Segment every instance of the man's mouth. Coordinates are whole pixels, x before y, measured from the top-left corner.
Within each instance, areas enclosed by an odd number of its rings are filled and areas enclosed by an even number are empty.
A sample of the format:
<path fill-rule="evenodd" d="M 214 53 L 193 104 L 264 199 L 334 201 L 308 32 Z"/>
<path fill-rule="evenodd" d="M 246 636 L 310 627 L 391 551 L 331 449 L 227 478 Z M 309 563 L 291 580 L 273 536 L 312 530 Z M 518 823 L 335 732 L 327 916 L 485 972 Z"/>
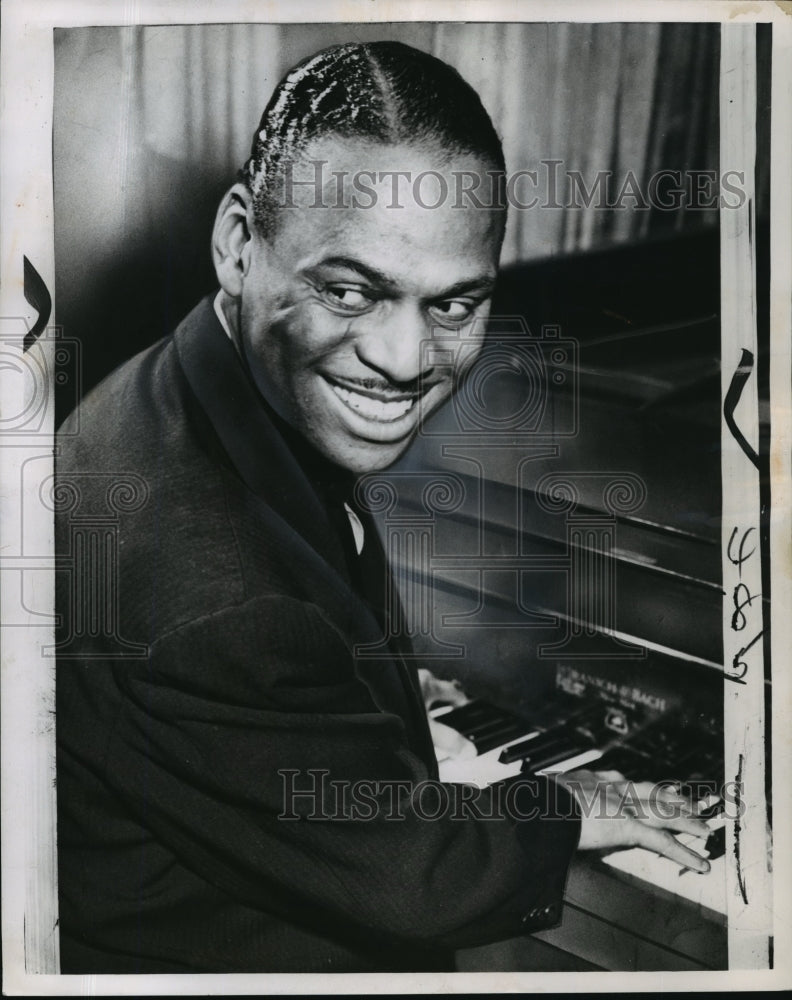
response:
<path fill-rule="evenodd" d="M 406 416 L 414 407 L 419 398 L 420 393 L 400 393 L 386 388 L 374 389 L 348 383 L 345 384 L 325 376 L 327 382 L 335 395 L 352 411 L 365 419 L 382 423 L 388 423 L 397 421 Z"/>

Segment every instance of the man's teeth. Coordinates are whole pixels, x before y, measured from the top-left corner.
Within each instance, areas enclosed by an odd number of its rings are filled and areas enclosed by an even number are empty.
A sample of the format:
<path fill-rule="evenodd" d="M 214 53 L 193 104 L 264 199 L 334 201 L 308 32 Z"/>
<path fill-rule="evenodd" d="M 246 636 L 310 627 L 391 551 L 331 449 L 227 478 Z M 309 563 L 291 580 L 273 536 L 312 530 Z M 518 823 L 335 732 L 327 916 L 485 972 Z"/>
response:
<path fill-rule="evenodd" d="M 403 416 L 414 406 L 415 398 L 387 402 L 375 399 L 369 396 L 357 393 L 337 385 L 332 385 L 333 391 L 346 405 L 368 419 L 382 421 L 393 421 Z"/>

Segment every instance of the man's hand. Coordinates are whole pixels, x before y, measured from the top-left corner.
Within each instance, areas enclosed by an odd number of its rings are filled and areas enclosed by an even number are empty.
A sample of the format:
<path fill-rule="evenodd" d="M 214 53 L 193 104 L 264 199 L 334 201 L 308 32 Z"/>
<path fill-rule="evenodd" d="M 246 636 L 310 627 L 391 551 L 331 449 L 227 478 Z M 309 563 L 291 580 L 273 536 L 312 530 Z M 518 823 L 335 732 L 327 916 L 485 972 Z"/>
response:
<path fill-rule="evenodd" d="M 455 730 L 439 721 L 429 718 L 429 726 L 438 762 L 448 758 L 471 759 L 477 755 L 476 749 L 472 742 Z M 427 711 L 436 703 L 442 702 L 455 706 L 466 704 L 470 700 L 457 681 L 447 681 L 436 677 L 428 670 L 419 668 L 418 673 L 422 695 Z"/>
<path fill-rule="evenodd" d="M 553 776 L 557 783 L 568 789 L 576 798 L 581 808 L 582 822 L 579 849 L 606 849 L 639 846 L 669 858 L 684 867 L 702 873 L 710 871 L 710 862 L 676 840 L 671 831 L 706 838 L 710 831 L 704 822 L 696 817 L 695 810 L 690 803 L 670 787 L 643 782 L 635 783 L 628 781 L 617 771 L 594 772 L 586 770 L 576 770 Z"/>

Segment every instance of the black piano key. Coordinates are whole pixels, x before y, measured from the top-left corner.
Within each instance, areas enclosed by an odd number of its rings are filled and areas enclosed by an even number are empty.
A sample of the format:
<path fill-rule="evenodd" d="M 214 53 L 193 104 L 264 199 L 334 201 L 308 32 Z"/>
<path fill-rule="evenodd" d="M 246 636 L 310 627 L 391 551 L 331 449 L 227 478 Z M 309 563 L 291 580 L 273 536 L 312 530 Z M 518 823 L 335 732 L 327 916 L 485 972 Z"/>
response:
<path fill-rule="evenodd" d="M 500 763 L 507 764 L 523 758 L 527 756 L 532 746 L 539 737 L 524 740 L 505 748 L 500 754 L 498 759 Z"/>
<path fill-rule="evenodd" d="M 543 740 L 539 738 L 532 740 L 527 740 L 504 750 L 498 759 L 502 763 L 510 763 L 522 759 L 538 757 L 564 746 L 568 746 L 571 734 L 567 733 L 548 740 Z"/>
<path fill-rule="evenodd" d="M 479 755 L 483 753 L 524 736 L 535 728 L 532 724 L 510 713 L 483 702 L 470 702 L 465 705 L 439 716 L 437 721 L 453 728 L 473 742 Z"/>
<path fill-rule="evenodd" d="M 705 849 L 708 853 L 710 860 L 715 860 L 721 857 L 725 854 L 725 827 L 721 827 L 712 832 L 709 836 L 705 845 Z"/>
<path fill-rule="evenodd" d="M 503 728 L 505 719 L 497 718 L 481 718 L 456 727 L 465 736 L 470 739 L 474 739 L 478 735 L 483 735 L 496 730 Z"/>
<path fill-rule="evenodd" d="M 521 770 L 522 773 L 534 773 L 547 767 L 583 752 L 588 748 L 584 746 L 569 743 L 564 746 L 556 748 L 554 751 L 548 750 L 546 754 L 538 755 L 533 758 L 526 758 L 523 763 Z"/>
<path fill-rule="evenodd" d="M 504 714 L 493 706 L 481 701 L 471 701 L 439 716 L 437 721 L 463 732 L 463 727 L 473 725 L 478 722 L 495 718 L 502 718 Z"/>
<path fill-rule="evenodd" d="M 500 731 L 481 736 L 473 741 L 478 754 L 482 754 L 517 739 L 521 736 L 525 735 L 526 729 L 525 725 L 513 727 L 511 731 Z"/>
<path fill-rule="evenodd" d="M 534 758 L 553 751 L 558 747 L 568 746 L 572 742 L 591 748 L 597 745 L 597 741 L 587 733 L 582 732 L 575 727 L 562 726 L 535 737 L 505 748 L 499 757 L 499 762 L 506 764 L 524 758 Z"/>
<path fill-rule="evenodd" d="M 541 752 L 544 747 L 548 746 L 552 746 L 562 741 L 568 742 L 572 740 L 587 739 L 579 734 L 579 731 L 574 727 L 564 725 L 547 731 L 539 736 L 535 742 L 533 747 L 534 751 Z"/>
<path fill-rule="evenodd" d="M 517 723 L 514 719 L 506 718 L 481 721 L 474 725 L 466 726 L 461 729 L 462 734 L 475 743 L 495 735 L 504 734 L 500 741 L 501 745 L 508 738 L 508 734 L 516 731 L 516 736 L 523 735 L 531 730 L 530 725 Z"/>
<path fill-rule="evenodd" d="M 720 815 L 724 812 L 724 803 L 720 798 L 718 801 L 703 809 L 702 809 L 696 813 L 697 817 L 703 820 L 708 820 Z"/>

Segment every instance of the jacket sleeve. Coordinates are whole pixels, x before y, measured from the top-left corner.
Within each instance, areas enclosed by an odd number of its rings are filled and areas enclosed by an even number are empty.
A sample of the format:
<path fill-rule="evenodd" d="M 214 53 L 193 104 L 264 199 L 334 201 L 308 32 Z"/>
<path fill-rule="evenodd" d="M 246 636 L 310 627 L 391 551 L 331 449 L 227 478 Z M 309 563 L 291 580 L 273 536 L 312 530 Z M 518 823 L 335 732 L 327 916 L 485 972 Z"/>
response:
<path fill-rule="evenodd" d="M 142 669 L 113 668 L 124 697 L 104 761 L 104 778 L 143 822 L 186 866 L 247 905 L 281 913 L 294 920 L 360 933 L 360 927 L 381 938 L 456 948 L 483 943 L 557 923 L 567 866 L 579 834 L 579 816 L 567 792 L 546 779 L 483 790 L 430 781 L 427 766 L 408 749 L 400 717 L 378 711 L 365 684 L 355 674 L 352 652 L 316 606 L 285 597 L 260 597 L 185 625 L 154 643 L 149 662 Z"/>

